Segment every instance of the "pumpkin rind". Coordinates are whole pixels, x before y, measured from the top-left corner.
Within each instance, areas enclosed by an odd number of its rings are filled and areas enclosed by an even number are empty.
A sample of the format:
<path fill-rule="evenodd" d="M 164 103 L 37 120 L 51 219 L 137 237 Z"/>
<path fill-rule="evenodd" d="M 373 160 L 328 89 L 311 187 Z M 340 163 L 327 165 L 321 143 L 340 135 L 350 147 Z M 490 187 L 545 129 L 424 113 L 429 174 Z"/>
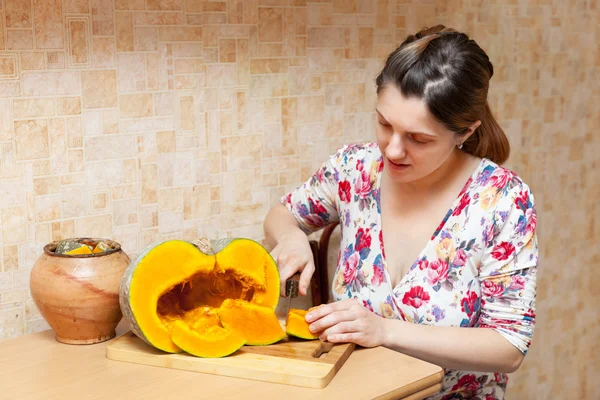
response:
<path fill-rule="evenodd" d="M 279 300 L 279 274 L 277 266 L 268 252 L 258 243 L 249 239 L 236 239 L 204 240 L 190 242 L 179 240 L 168 240 L 152 244 L 143 250 L 130 264 L 122 278 L 120 292 L 120 304 L 123 315 L 130 324 L 132 332 L 149 344 L 164 351 L 173 353 L 183 351 L 172 339 L 174 326 L 180 321 L 197 334 L 197 329 L 206 329 L 212 326 L 221 327 L 216 311 L 226 299 L 239 299 L 270 311 L 276 320 L 274 310 Z M 184 336 L 180 328 L 178 335 L 179 342 L 187 343 L 190 335 Z M 197 326 L 200 321 L 204 321 L 205 327 Z M 221 334 L 217 328 L 214 334 Z"/>

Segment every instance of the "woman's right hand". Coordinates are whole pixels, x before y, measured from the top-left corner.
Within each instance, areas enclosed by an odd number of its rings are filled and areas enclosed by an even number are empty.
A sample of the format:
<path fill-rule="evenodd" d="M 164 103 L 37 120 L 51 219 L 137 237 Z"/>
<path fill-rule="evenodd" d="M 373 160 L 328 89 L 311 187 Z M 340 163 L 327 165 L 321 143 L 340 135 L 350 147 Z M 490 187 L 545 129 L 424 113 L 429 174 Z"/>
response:
<path fill-rule="evenodd" d="M 299 283 L 299 293 L 306 296 L 310 282 L 315 269 L 313 255 L 308 238 L 305 233 L 298 229 L 293 229 L 280 237 L 277 244 L 270 254 L 278 265 L 280 277 L 280 296 L 285 297 L 286 281 L 290 278 L 297 272 L 301 272 Z"/>

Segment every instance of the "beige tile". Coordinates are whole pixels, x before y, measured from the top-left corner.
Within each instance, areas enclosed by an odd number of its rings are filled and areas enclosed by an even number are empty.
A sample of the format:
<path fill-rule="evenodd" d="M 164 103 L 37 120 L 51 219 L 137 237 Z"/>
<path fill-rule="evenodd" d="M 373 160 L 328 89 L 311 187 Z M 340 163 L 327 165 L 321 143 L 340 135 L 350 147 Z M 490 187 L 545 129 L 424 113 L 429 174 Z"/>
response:
<path fill-rule="evenodd" d="M 106 35 L 111 36 L 115 34 L 115 27 L 113 13 L 113 0 L 90 0 L 92 8 L 92 29 L 93 35 Z"/>
<path fill-rule="evenodd" d="M 236 62 L 236 43 L 235 39 L 220 39 L 219 42 L 219 61 L 223 63 L 230 62 Z"/>
<path fill-rule="evenodd" d="M 39 222 L 44 222 L 49 221 L 56 220 L 60 218 L 60 206 L 61 200 L 60 195 L 56 194 L 52 194 L 54 195 L 36 196 L 35 199 L 36 220 Z"/>
<path fill-rule="evenodd" d="M 184 0 L 147 0 L 147 5 L 149 10 L 175 11 L 182 11 L 184 4 Z"/>
<path fill-rule="evenodd" d="M 50 119 L 48 128 L 50 161 L 51 174 L 63 174 L 68 172 L 67 143 L 67 138 L 64 119 Z"/>
<path fill-rule="evenodd" d="M 117 12 L 116 16 L 117 52 L 129 52 L 134 51 L 134 40 L 133 19 L 132 14 L 128 12 Z"/>
<path fill-rule="evenodd" d="M 13 114 L 15 118 L 25 118 L 50 116 L 54 115 L 54 99 L 48 98 L 41 99 L 35 99 L 13 100 Z"/>
<path fill-rule="evenodd" d="M 146 1 L 144 0 L 115 0 L 115 9 L 118 10 L 127 10 L 125 11 L 134 10 L 144 10 L 146 7 Z"/>
<path fill-rule="evenodd" d="M 34 25 L 36 48 L 41 49 L 63 49 L 65 44 L 64 36 L 62 10 L 61 0 L 33 0 L 34 18 Z"/>
<path fill-rule="evenodd" d="M 138 199 L 130 199 L 126 200 L 113 201 L 113 205 L 114 225 L 116 226 L 123 225 L 134 224 L 138 222 Z"/>
<path fill-rule="evenodd" d="M 326 48 L 339 47 L 343 47 L 345 42 L 345 29 L 336 27 L 312 27 L 308 29 L 307 42 L 307 46 L 310 48 L 317 48 L 322 47 Z"/>
<path fill-rule="evenodd" d="M 0 140 L 7 141 L 12 140 L 13 122 L 11 108 L 11 100 L 5 99 L 0 99 Z"/>
<path fill-rule="evenodd" d="M 68 148 L 81 148 L 83 145 L 81 117 L 73 117 L 65 119 L 65 123 L 67 135 L 67 144 Z"/>
<path fill-rule="evenodd" d="M 146 57 L 147 86 L 147 90 L 154 91 L 159 90 L 159 76 L 158 55 L 156 54 L 147 54 Z"/>
<path fill-rule="evenodd" d="M 147 93 L 145 94 L 128 94 L 119 96 L 119 100 L 120 116 L 123 118 L 135 118 L 148 117 L 152 116 L 153 111 L 152 94 Z"/>
<path fill-rule="evenodd" d="M 32 52 L 23 52 L 19 55 L 21 55 L 21 70 L 45 70 L 45 56 L 44 52 L 34 51 Z"/>
<path fill-rule="evenodd" d="M 181 96 L 180 99 L 180 129 L 184 131 L 193 131 L 195 128 L 195 115 L 194 96 Z"/>
<path fill-rule="evenodd" d="M 102 118 L 103 134 L 114 134 L 119 132 L 119 111 L 115 109 L 113 110 L 102 110 Z"/>
<path fill-rule="evenodd" d="M 64 13 L 83 14 L 87 14 L 90 12 L 89 7 L 89 0 L 65 0 L 64 3 Z"/>
<path fill-rule="evenodd" d="M 9 79 L 14 79 L 18 78 L 18 63 L 16 54 L 0 56 L 0 78 Z"/>
<path fill-rule="evenodd" d="M 102 211 L 106 210 L 108 207 L 108 198 L 109 194 L 106 192 L 96 192 L 91 194 L 90 204 L 91 210 L 91 211 L 95 212 Z"/>
<path fill-rule="evenodd" d="M 243 14 L 244 9 L 242 0 L 227 0 L 227 22 L 230 24 L 239 24 L 243 23 L 243 19 L 244 15 Z"/>
<path fill-rule="evenodd" d="M 61 51 L 50 51 L 48 52 L 47 53 L 47 63 L 48 69 L 65 69 L 66 63 L 66 61 L 65 52 Z"/>
<path fill-rule="evenodd" d="M 281 42 L 283 29 L 282 24 L 282 9 L 278 8 L 266 8 L 260 7 L 258 10 L 258 39 L 263 42 Z"/>
<path fill-rule="evenodd" d="M 142 12 L 134 14 L 134 23 L 136 26 L 143 25 L 181 25 L 185 24 L 185 16 L 183 13 L 165 12 L 158 12 L 153 11 L 149 12 Z M 191 10 L 186 10 L 189 12 Z"/>
<path fill-rule="evenodd" d="M 141 188 L 141 184 L 137 183 L 127 185 L 112 187 L 112 199 L 117 200 L 135 198 L 139 197 L 139 195 Z"/>
<path fill-rule="evenodd" d="M 81 114 L 81 97 L 59 97 L 56 99 L 58 114 L 61 115 L 72 115 Z"/>
<path fill-rule="evenodd" d="M 69 218 L 82 217 L 87 214 L 87 198 L 85 188 L 84 186 L 73 186 L 71 187 L 65 187 L 61 188 L 61 214 L 62 218 Z"/>
<path fill-rule="evenodd" d="M 33 180 L 33 190 L 35 195 L 41 195 L 57 193 L 59 192 L 60 184 L 58 177 L 49 177 L 45 178 L 38 178 Z"/>
<path fill-rule="evenodd" d="M 256 58 L 251 60 L 250 65 L 250 74 L 265 74 L 286 73 L 288 70 L 288 60 L 284 58 L 278 59 L 279 58 L 274 58 L 258 59 Z"/>
<path fill-rule="evenodd" d="M 202 43 L 174 43 L 173 46 L 173 55 L 176 57 L 203 57 L 204 51 Z M 206 35 L 204 35 L 204 42 L 206 42 Z"/>
<path fill-rule="evenodd" d="M 16 161 L 15 151 L 13 143 L 9 142 L 0 145 L 0 179 L 18 178 L 22 176 L 22 166 Z"/>
<path fill-rule="evenodd" d="M 29 160 L 33 159 L 46 158 L 49 156 L 48 143 L 48 124 L 46 120 L 25 120 L 21 121 L 15 121 L 16 151 L 18 161 L 19 160 Z"/>
<path fill-rule="evenodd" d="M 23 93 L 26 96 L 49 96 L 72 95 L 79 94 L 81 88 L 79 84 L 79 73 L 70 71 L 66 72 L 60 72 L 31 72 L 23 73 L 22 77 Z"/>
<path fill-rule="evenodd" d="M 132 135 L 112 135 L 108 136 L 104 135 L 99 137 L 86 137 L 85 139 L 86 161 L 95 161 L 113 159 L 119 159 L 133 157 L 137 154 L 136 136 Z"/>
<path fill-rule="evenodd" d="M 0 50 L 4 50 L 6 49 L 5 30 L 5 22 L 4 13 L 0 11 Z"/>
<path fill-rule="evenodd" d="M 155 51 L 158 49 L 157 40 L 157 28 L 151 27 L 135 27 L 134 32 L 134 51 Z"/>
<path fill-rule="evenodd" d="M 116 77 L 116 71 L 112 70 L 94 70 L 90 71 L 81 71 L 81 77 L 83 93 L 83 108 L 108 108 L 117 106 Z"/>
<path fill-rule="evenodd" d="M 91 216 L 83 218 L 76 219 L 74 233 L 76 235 L 85 235 L 89 237 L 108 238 L 112 237 L 112 218 L 110 214 L 105 215 Z"/>
<path fill-rule="evenodd" d="M 6 23 L 6 28 L 32 27 L 32 9 L 31 0 L 15 0 L 11 1 L 7 1 L 5 5 Z"/>
<path fill-rule="evenodd" d="M 28 50 L 33 49 L 33 31 L 30 29 L 16 29 L 14 30 L 8 30 L 6 34 L 6 46 L 8 50 Z"/>
<path fill-rule="evenodd" d="M 89 67 L 91 64 L 91 53 L 89 44 L 90 38 L 89 17 L 67 17 L 68 38 L 69 46 L 69 59 L 71 67 Z"/>
<path fill-rule="evenodd" d="M 196 73 L 200 73 L 205 71 L 205 66 L 201 59 L 179 59 L 175 60 L 175 64 L 174 69 L 175 74 L 183 74 Z"/>
<path fill-rule="evenodd" d="M 102 37 L 93 37 L 92 42 L 92 52 L 93 68 L 115 68 L 115 41 L 113 37 L 108 38 Z"/>
<path fill-rule="evenodd" d="M 18 253 L 18 245 L 5 245 L 3 248 L 3 272 L 13 271 L 17 270 L 19 266 Z"/>
<path fill-rule="evenodd" d="M 168 189 L 161 189 L 159 192 L 159 212 L 183 212 L 183 194 L 181 188 L 170 188 Z"/>
<path fill-rule="evenodd" d="M 157 149 L 159 153 L 166 153 L 175 152 L 176 148 L 176 133 L 173 131 L 166 131 L 164 132 L 157 132 L 156 136 L 157 142 Z"/>
<path fill-rule="evenodd" d="M 0 216 L 2 223 L 2 231 L 3 243 L 6 244 L 18 243 L 27 240 L 27 227 L 26 212 L 24 207 L 10 207 L 12 208 L 1 209 Z"/>
<path fill-rule="evenodd" d="M 119 54 L 117 59 L 118 81 L 118 93 L 139 92 L 144 91 L 146 87 L 145 56 L 144 54 Z"/>
<path fill-rule="evenodd" d="M 162 41 L 172 42 L 191 41 L 202 41 L 202 28 L 198 27 L 159 27 L 159 40 Z"/>
<path fill-rule="evenodd" d="M 84 172 L 84 161 L 83 150 L 79 149 L 68 149 L 69 168 L 69 172 Z"/>
<path fill-rule="evenodd" d="M 154 111 L 155 115 L 173 115 L 174 111 L 174 93 L 154 93 Z"/>
<path fill-rule="evenodd" d="M 52 240 L 61 240 L 65 238 L 69 238 L 74 237 L 74 220 L 64 220 L 59 222 L 52 222 L 51 227 L 52 225 Z"/>
<path fill-rule="evenodd" d="M 158 169 L 156 164 L 149 164 L 147 165 L 143 165 L 141 169 L 142 189 L 142 204 L 150 204 L 158 202 Z"/>
<path fill-rule="evenodd" d="M 24 334 L 24 315 L 22 307 L 17 308 L 13 308 L 5 310 L 0 310 L 0 325 L 4 328 L 0 332 L 0 341 L 15 338 Z"/>

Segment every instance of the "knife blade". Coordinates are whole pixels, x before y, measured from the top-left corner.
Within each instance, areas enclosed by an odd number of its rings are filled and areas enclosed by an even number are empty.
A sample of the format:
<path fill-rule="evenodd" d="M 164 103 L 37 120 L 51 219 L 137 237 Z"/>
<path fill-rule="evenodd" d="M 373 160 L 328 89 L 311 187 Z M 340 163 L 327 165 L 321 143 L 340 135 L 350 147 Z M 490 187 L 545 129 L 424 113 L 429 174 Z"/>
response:
<path fill-rule="evenodd" d="M 292 299 L 298 296 L 299 290 L 299 283 L 300 273 L 296 273 L 290 278 L 286 282 L 286 297 L 288 298 L 287 303 L 287 307 L 285 311 L 285 316 L 289 313 L 290 308 Z"/>

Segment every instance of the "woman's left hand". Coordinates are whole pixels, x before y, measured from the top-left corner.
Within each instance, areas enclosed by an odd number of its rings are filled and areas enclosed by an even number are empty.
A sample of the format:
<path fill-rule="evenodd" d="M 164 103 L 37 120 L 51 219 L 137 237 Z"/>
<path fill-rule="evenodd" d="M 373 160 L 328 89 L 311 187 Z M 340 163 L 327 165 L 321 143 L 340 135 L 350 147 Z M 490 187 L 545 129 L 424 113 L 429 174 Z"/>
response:
<path fill-rule="evenodd" d="M 385 319 L 368 310 L 355 299 L 348 299 L 337 302 L 322 305 L 310 311 L 306 317 L 306 321 L 310 324 L 309 329 L 313 332 L 320 332 L 319 339 L 335 343 L 344 342 L 352 342 L 364 347 L 375 347 L 383 344 L 385 336 Z"/>

